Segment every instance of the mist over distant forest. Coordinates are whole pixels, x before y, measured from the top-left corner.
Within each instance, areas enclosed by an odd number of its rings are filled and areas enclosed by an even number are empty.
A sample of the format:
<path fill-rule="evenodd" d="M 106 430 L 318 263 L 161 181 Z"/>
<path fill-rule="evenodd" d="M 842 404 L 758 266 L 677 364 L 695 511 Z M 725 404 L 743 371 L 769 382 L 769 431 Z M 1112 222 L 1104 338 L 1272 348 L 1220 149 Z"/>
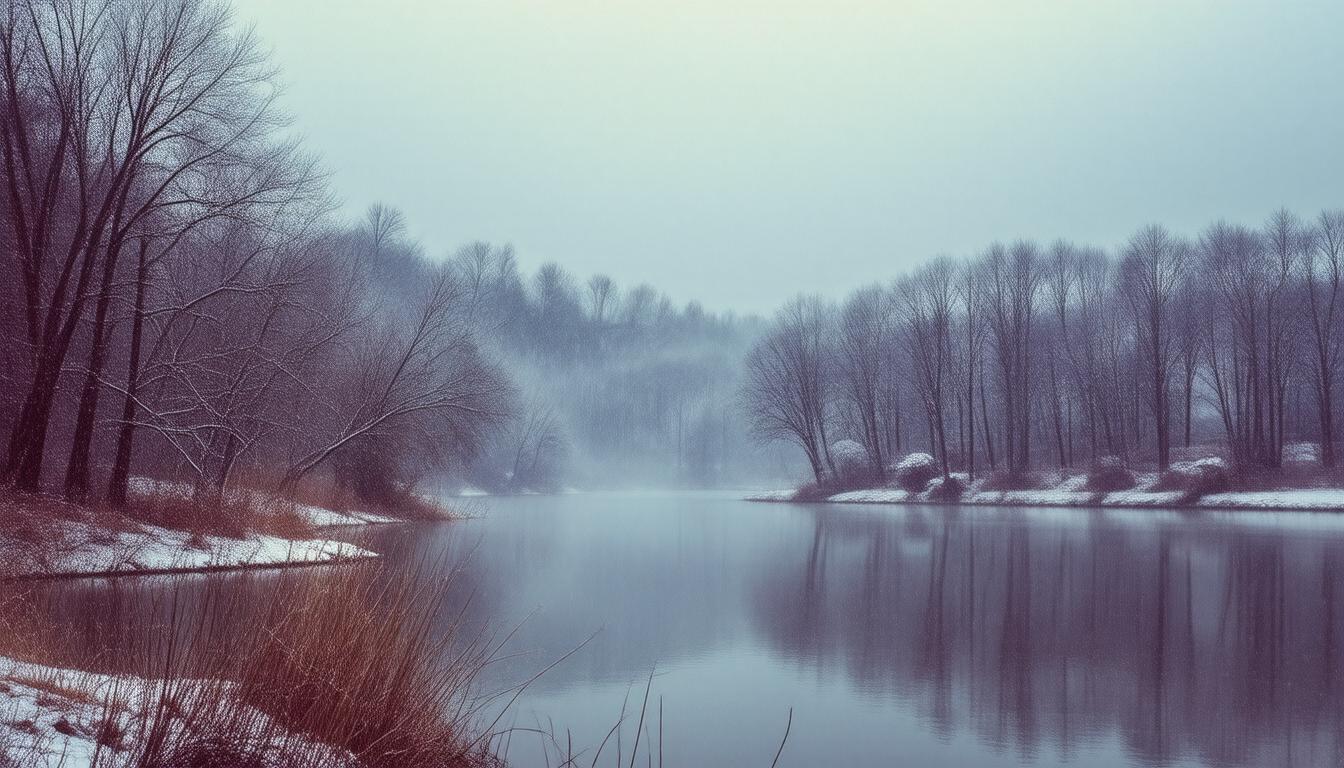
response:
<path fill-rule="evenodd" d="M 473 241 L 454 250 L 445 261 L 458 284 L 479 344 L 507 373 L 515 392 L 510 416 L 477 453 L 463 456 L 436 478 L 449 487 L 460 484 L 493 491 L 645 486 L 716 487 L 773 480 L 796 474 L 802 460 L 783 445 L 761 445 L 750 436 L 740 398 L 744 358 L 765 324 L 759 317 L 712 313 L 694 301 L 682 304 L 647 283 L 623 288 L 607 275 L 577 276 L 555 263 L 545 263 L 530 274 L 523 270 L 512 246 Z M 351 247 L 372 266 L 373 276 L 391 300 L 410 295 L 440 264 L 406 236 L 406 221 L 397 210 L 376 204 L 348 234 Z"/>

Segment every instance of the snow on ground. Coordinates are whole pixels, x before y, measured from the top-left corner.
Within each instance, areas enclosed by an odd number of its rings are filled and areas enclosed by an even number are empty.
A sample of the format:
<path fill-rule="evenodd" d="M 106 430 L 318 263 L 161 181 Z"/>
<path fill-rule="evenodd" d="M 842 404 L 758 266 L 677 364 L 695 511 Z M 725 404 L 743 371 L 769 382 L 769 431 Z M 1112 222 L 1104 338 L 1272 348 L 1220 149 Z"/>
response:
<path fill-rule="evenodd" d="M 1104 506 L 1147 507 L 1159 507 L 1178 506 L 1182 504 L 1185 494 L 1181 491 L 1155 491 L 1136 489 L 1114 492 L 1104 495 L 1098 504 Z"/>
<path fill-rule="evenodd" d="M 306 518 L 310 524 L 317 527 L 336 526 L 349 526 L 393 523 L 398 521 L 391 517 L 359 511 L 342 512 L 307 504 L 294 503 L 295 511 Z M 194 490 L 190 483 L 159 480 L 139 476 L 129 478 L 128 488 L 132 494 L 165 496 L 181 498 L 191 498 Z M 240 490 L 239 493 L 254 493 L 247 490 Z"/>
<path fill-rule="evenodd" d="M 271 535 L 255 534 L 241 540 L 211 535 L 194 537 L 189 533 L 153 526 L 134 526 L 131 530 L 113 531 L 80 522 L 69 522 L 63 532 L 66 545 L 55 552 L 41 553 L 32 548 L 0 539 L 0 548 L 16 575 L 121 574 L 139 572 L 173 572 L 273 566 L 285 564 L 313 564 L 376 557 L 374 553 L 348 543 L 325 539 L 290 540 Z"/>
<path fill-rule="evenodd" d="M 1154 491 L 1158 481 L 1156 473 L 1137 474 L 1135 488 L 1103 494 L 1085 490 L 1087 475 L 1077 474 L 1063 477 L 1053 487 L 1033 490 L 981 490 L 982 480 L 971 484 L 957 503 L 973 505 L 1068 507 L 1161 508 L 1179 507 L 1212 510 L 1281 510 L 1344 511 L 1344 488 L 1323 488 L 1228 492 L 1209 494 L 1191 502 L 1184 491 Z M 843 491 L 825 499 L 830 503 L 898 504 L 905 503 L 936 503 L 928 491 L 914 494 L 895 487 Z M 762 491 L 747 497 L 751 501 L 778 502 L 796 501 L 796 492 L 792 490 Z M 1198 462 L 1187 462 L 1192 470 L 1201 469 Z"/>
<path fill-rule="evenodd" d="M 0 658 L 0 764 L 6 764 L 6 757 L 15 765 L 58 766 L 65 768 L 80 768 L 91 765 L 98 748 L 97 737 L 104 715 L 102 706 L 79 690 L 72 689 L 67 692 L 61 684 L 64 677 L 74 677 L 70 673 Z"/>
<path fill-rule="evenodd" d="M 983 491 L 966 494 L 962 503 L 985 504 L 1057 506 L 1089 505 L 1095 497 L 1094 493 L 1057 489 L 1031 490 Z"/>
<path fill-rule="evenodd" d="M 858 490 L 836 494 L 828 498 L 826 501 L 844 503 L 900 503 L 912 501 L 912 494 L 902 489 L 890 488 L 878 488 L 880 489 Z"/>
<path fill-rule="evenodd" d="M 482 489 L 471 486 L 466 486 L 459 490 L 457 495 L 460 497 L 480 497 L 490 495 L 488 492 Z"/>
<path fill-rule="evenodd" d="M 32 664 L 0 656 L 0 764 L 40 768 L 87 768 L 96 760 L 104 765 L 112 755 L 110 733 L 134 734 L 158 700 L 159 682 L 134 676 L 114 676 Z M 321 765 L 352 766 L 356 764 L 351 754 L 278 729 L 266 715 L 248 707 L 250 724 L 259 737 L 288 744 L 318 757 Z M 200 681 L 212 695 L 227 692 L 229 685 L 213 681 Z M 228 737 L 235 740 L 241 735 L 231 732 Z"/>
<path fill-rule="evenodd" d="M 352 511 L 348 512 L 341 512 L 306 504 L 295 504 L 296 511 L 307 519 L 311 525 L 318 527 L 335 526 L 350 526 L 394 523 L 399 521 L 393 518 L 372 513 Z"/>
<path fill-rule="evenodd" d="M 1199 507 L 1254 509 L 1265 509 L 1329 510 L 1344 511 L 1344 489 L 1332 488 L 1315 488 L 1309 489 L 1231 492 L 1211 494 L 1202 497 L 1197 503 Z"/>

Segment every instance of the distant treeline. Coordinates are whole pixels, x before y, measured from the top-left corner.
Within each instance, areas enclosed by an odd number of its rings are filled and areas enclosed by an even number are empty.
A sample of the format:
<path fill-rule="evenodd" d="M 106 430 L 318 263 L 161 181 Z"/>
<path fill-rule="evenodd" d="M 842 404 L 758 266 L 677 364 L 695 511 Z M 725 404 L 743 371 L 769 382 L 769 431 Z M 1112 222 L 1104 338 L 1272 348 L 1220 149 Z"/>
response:
<path fill-rule="evenodd" d="M 604 274 L 581 281 L 556 263 L 545 264 L 529 277 L 520 273 L 512 248 L 473 243 L 458 250 L 452 258 L 461 280 L 475 295 L 481 333 L 510 371 L 523 394 L 516 415 L 488 455 L 471 467 L 473 481 L 487 486 L 544 489 L 568 481 L 591 485 L 662 484 L 710 486 L 783 472 L 776 457 L 752 444 L 738 404 L 742 360 L 762 324 L 758 319 L 712 314 L 693 301 L 681 307 L 647 283 L 623 290 Z"/>
<path fill-rule="evenodd" d="M 1219 222 L 1188 238 L 1156 225 L 1142 228 L 1114 253 L 1065 241 L 996 243 L 972 259 L 937 258 L 888 284 L 861 288 L 837 306 L 817 296 L 799 296 L 779 311 L 748 358 L 746 398 L 755 432 L 763 438 L 787 440 L 802 448 L 819 483 L 845 473 L 831 447 L 842 438 L 862 445 L 871 473 L 881 478 L 893 456 L 916 449 L 935 455 L 943 474 L 992 470 L 1014 477 L 1036 467 L 1086 465 L 1106 455 L 1167 469 L 1175 448 L 1213 441 L 1239 469 L 1275 469 L 1282 464 L 1288 444 L 1304 440 L 1319 443 L 1319 461 L 1327 469 L 1336 465 L 1339 360 L 1342 332 L 1341 257 L 1344 253 L 1344 211 L 1328 211 L 1308 220 L 1280 210 L 1258 228 Z"/>

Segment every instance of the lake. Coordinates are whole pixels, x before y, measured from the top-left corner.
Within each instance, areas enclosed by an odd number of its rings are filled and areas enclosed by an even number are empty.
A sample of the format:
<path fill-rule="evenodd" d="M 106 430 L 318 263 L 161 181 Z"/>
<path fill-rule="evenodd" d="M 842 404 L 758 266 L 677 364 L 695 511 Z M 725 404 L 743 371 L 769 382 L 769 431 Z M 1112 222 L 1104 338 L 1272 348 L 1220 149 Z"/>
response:
<path fill-rule="evenodd" d="M 764 504 L 739 501 L 739 493 L 651 492 L 491 498 L 479 501 L 481 517 L 459 523 L 385 528 L 374 539 L 397 567 L 416 562 L 455 564 L 453 597 L 470 632 L 516 632 L 482 682 L 487 691 L 517 684 L 578 647 L 577 651 L 533 682 L 514 705 L 507 722 L 572 734 L 574 745 L 596 746 L 625 710 L 635 719 L 651 671 L 650 718 L 662 702 L 662 746 L 667 766 L 770 766 L 792 709 L 792 723 L 780 765 L 1043 766 L 1334 766 L 1344 764 L 1344 518 L 1325 515 L 953 507 Z M 71 622 L 90 604 L 116 602 L 123 587 L 100 580 L 66 588 Z M 519 730 L 511 741 L 509 759 L 519 766 L 544 765 L 539 736 Z M 236 575 L 197 578 L 225 590 Z M 623 732 L 627 756 L 634 720 Z"/>

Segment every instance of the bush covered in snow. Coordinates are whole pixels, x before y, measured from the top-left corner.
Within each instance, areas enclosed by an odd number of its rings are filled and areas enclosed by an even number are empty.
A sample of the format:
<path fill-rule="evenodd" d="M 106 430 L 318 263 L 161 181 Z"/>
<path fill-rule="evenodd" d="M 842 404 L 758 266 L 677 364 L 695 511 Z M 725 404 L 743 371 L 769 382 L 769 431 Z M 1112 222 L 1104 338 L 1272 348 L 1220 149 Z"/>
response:
<path fill-rule="evenodd" d="M 929 483 L 927 495 L 930 499 L 938 501 L 955 501 L 961 498 L 966 489 L 966 483 L 959 477 L 954 475 L 947 478 L 936 478 Z"/>
<path fill-rule="evenodd" d="M 1088 471 L 1087 476 L 1086 488 L 1090 491 L 1107 493 L 1132 489 L 1136 483 L 1134 473 L 1129 470 L 1117 456 L 1105 456 L 1098 459 Z"/>
<path fill-rule="evenodd" d="M 926 453 L 912 453 L 905 456 L 891 468 L 891 475 L 896 485 L 910 492 L 915 493 L 924 491 L 930 480 L 940 474 L 937 463 L 933 457 Z"/>
<path fill-rule="evenodd" d="M 866 470 L 870 463 L 869 457 L 866 449 L 855 440 L 843 439 L 831 444 L 830 452 L 838 473 L 843 475 L 852 472 Z"/>
<path fill-rule="evenodd" d="M 1208 494 L 1224 492 L 1230 488 L 1230 471 L 1225 461 L 1217 457 L 1207 457 L 1197 460 L 1173 463 L 1160 477 L 1154 489 L 1162 491 L 1183 491 L 1189 500 L 1193 500 Z"/>
<path fill-rule="evenodd" d="M 835 469 L 835 474 L 827 485 L 837 490 L 844 490 L 867 487 L 877 484 L 878 478 L 866 448 L 854 440 L 842 439 L 832 444 L 829 450 Z"/>

